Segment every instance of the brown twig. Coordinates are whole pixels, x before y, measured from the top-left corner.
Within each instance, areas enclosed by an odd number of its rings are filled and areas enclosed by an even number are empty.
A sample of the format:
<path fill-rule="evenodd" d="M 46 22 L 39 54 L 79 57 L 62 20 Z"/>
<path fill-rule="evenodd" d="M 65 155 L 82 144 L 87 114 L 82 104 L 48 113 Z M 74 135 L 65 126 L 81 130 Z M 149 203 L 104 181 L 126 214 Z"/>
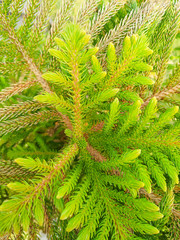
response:
<path fill-rule="evenodd" d="M 107 160 L 99 151 L 95 149 L 88 143 L 87 145 L 87 149 L 88 151 L 95 160 L 99 162 L 107 161 Z"/>

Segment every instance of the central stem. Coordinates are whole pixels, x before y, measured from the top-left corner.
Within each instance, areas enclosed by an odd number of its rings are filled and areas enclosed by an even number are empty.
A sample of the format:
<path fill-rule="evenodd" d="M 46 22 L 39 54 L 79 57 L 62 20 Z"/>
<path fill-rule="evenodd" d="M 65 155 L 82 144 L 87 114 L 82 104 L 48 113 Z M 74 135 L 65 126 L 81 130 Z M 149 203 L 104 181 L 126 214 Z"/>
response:
<path fill-rule="evenodd" d="M 83 135 L 82 130 L 82 125 L 81 108 L 81 91 L 80 84 L 79 73 L 78 64 L 76 60 L 76 56 L 74 53 L 74 58 L 72 60 L 72 73 L 73 83 L 74 97 L 73 95 L 74 105 L 74 138 L 79 140 L 80 139 L 81 139 Z"/>

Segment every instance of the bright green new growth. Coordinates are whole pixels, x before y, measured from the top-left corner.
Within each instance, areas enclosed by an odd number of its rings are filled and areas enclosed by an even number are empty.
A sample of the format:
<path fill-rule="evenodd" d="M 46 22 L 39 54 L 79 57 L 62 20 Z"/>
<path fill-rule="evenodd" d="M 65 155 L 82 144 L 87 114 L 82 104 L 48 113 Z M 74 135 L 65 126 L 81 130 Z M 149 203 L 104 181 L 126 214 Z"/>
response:
<path fill-rule="evenodd" d="M 126 78 L 129 82 L 129 72 L 137 78 L 133 78 L 134 84 L 138 83 L 153 84 L 150 81 L 137 74 L 153 69 L 142 60 L 153 52 L 148 47 L 146 36 L 134 35 L 126 38 L 119 60 L 115 53 L 113 44 L 109 44 L 107 63 L 107 76 L 103 71 L 94 54 L 98 52 L 96 48 L 88 48 L 89 37 L 77 25 L 69 24 L 61 35 L 61 39 L 56 39 L 60 50 L 51 49 L 50 53 L 60 61 L 61 70 L 55 73 L 51 72 L 43 74 L 43 78 L 60 88 L 61 94 L 54 92 L 46 92 L 33 98 L 39 102 L 54 107 L 62 116 L 67 115 L 72 134 L 68 134 L 69 138 L 67 146 L 61 154 L 56 156 L 56 160 L 49 163 L 44 160 L 29 158 L 19 158 L 14 161 L 23 168 L 42 174 L 40 178 L 28 183 L 27 181 L 10 183 L 6 186 L 15 192 L 14 197 L 10 200 L 4 201 L 0 208 L 1 223 L 0 228 L 1 234 L 13 230 L 17 235 L 21 228 L 27 232 L 32 218 L 41 227 L 44 221 L 44 210 L 43 205 L 48 192 L 58 185 L 67 169 L 69 174 L 62 183 L 60 188 L 53 193 L 58 200 L 54 201 L 55 207 L 65 196 L 70 196 L 70 201 L 66 203 L 61 215 L 60 220 L 70 219 L 66 229 L 69 233 L 74 229 L 82 228 L 79 233 L 77 239 L 106 239 L 110 236 L 114 239 L 128 239 L 137 233 L 146 234 L 155 234 L 159 233 L 157 228 L 147 222 L 156 221 L 163 217 L 156 205 L 143 198 L 137 198 L 138 190 L 143 187 L 150 193 L 152 180 L 166 192 L 166 185 L 162 185 L 161 179 L 166 175 L 172 180 L 172 184 L 178 183 L 178 171 L 166 154 L 166 139 L 162 139 L 158 133 L 161 128 L 171 120 L 178 111 L 177 107 L 168 110 L 158 118 L 154 115 L 156 111 L 156 98 L 151 100 L 144 112 L 140 111 L 142 101 L 138 100 L 122 115 L 121 108 L 122 104 L 116 96 L 120 90 L 115 87 L 125 83 Z M 94 118 L 92 114 L 97 114 L 101 113 L 99 120 L 106 118 L 103 128 L 98 132 L 89 131 L 93 125 Z M 87 67 L 92 58 L 94 72 L 90 73 Z M 164 148 L 160 149 L 160 144 L 164 144 Z M 174 140 L 167 139 L 167 144 Z M 153 123 L 152 118 L 157 118 Z M 99 151 L 103 150 L 103 155 Z M 159 140 L 153 141 L 154 138 Z"/>
<path fill-rule="evenodd" d="M 0 93 L 0 100 L 4 102 L 0 109 L 0 147 L 2 151 L 1 158 L 10 160 L 0 160 L 0 236 L 18 239 L 38 239 L 39 230 L 46 231 L 49 239 L 78 240 L 102 240 L 159 239 L 172 213 L 175 195 L 173 191 L 179 182 L 178 174 L 180 169 L 179 146 L 179 114 L 178 101 L 172 100 L 171 105 L 163 108 L 158 100 L 162 99 L 166 102 L 166 96 L 179 90 L 178 80 L 179 76 L 178 66 L 170 78 L 164 74 L 178 27 L 179 15 L 179 6 L 177 1 L 160 6 L 146 2 L 130 12 L 113 28 L 104 33 L 109 20 L 123 5 L 122 1 L 113 0 L 106 7 L 96 0 L 87 1 L 74 16 L 75 4 L 73 0 L 61 1 L 61 7 L 54 16 L 52 11 L 56 1 L 34 1 L 28 6 L 23 25 L 15 30 L 20 10 L 25 1 L 3 1 L 0 11 L 0 26 L 2 38 L 0 43 L 2 47 L 3 73 L 11 79 L 14 72 L 24 74 L 24 80 L 14 83 L 15 73 L 11 87 L 2 81 L 3 89 Z M 50 30 L 46 29 L 50 17 L 54 20 Z M 166 40 L 166 31 L 173 36 Z M 162 61 L 158 61 L 158 54 L 163 55 Z M 166 24 L 170 18 L 174 24 Z M 13 72 L 11 62 L 16 63 Z M 34 84 L 41 84 L 41 90 Z M 3 187 L 8 196 L 4 197 Z M 126 6 L 130 6 L 133 1 L 129 1 Z M 153 199 L 157 193 L 161 195 Z"/>

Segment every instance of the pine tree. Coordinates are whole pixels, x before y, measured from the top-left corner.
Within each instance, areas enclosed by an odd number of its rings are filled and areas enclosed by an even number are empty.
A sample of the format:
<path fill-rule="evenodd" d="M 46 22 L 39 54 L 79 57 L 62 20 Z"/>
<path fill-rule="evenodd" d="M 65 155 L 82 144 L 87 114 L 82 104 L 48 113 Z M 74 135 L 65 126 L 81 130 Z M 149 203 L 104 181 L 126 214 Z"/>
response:
<path fill-rule="evenodd" d="M 178 32 L 180 15 L 180 1 L 168 1 L 163 4 L 146 1 L 140 4 L 135 1 L 121 1 L 113 0 L 106 4 L 99 0 L 85 1 L 77 8 L 77 2 L 72 0 L 57 2 L 53 0 L 35 1 L 10 0 L 2 2 L 0 10 L 1 81 L 0 136 L 1 159 L 0 164 L 0 236 L 10 239 L 39 239 L 39 230 L 45 231 L 50 239 L 104 240 L 109 239 L 160 239 L 162 232 L 172 216 L 178 215 L 178 210 L 174 211 L 175 192 L 178 187 L 180 166 L 179 147 L 179 128 L 178 100 L 175 94 L 179 89 L 179 65 L 170 73 L 168 66 Z M 22 24 L 17 24 L 24 8 L 25 10 Z M 119 22 L 112 27 L 111 20 L 119 18 Z M 124 10 L 126 15 L 120 16 Z M 157 202 L 156 193 L 159 193 Z"/>

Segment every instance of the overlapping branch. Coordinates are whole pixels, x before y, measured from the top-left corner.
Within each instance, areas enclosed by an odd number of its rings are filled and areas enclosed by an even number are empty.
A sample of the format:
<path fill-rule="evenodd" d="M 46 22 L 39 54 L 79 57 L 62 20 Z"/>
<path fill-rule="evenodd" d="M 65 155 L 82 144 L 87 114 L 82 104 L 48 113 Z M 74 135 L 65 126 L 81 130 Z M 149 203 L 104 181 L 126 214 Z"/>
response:
<path fill-rule="evenodd" d="M 6 101 L 7 100 L 11 97 L 15 95 L 20 93 L 26 89 L 27 89 L 32 86 L 36 84 L 37 82 L 34 80 L 29 80 L 29 81 L 17 83 L 15 84 L 13 84 L 9 87 L 4 88 L 0 93 L 0 102 Z"/>
<path fill-rule="evenodd" d="M 28 53 L 27 52 L 24 47 L 19 40 L 15 32 L 10 26 L 9 22 L 4 15 L 0 14 L 0 18 L 3 25 L 3 27 L 8 33 L 8 35 L 11 40 L 15 45 L 17 49 L 22 55 L 32 73 L 35 75 L 36 79 L 36 81 L 40 83 L 45 91 L 50 92 L 51 92 L 50 88 L 48 84 L 41 76 L 42 75 L 40 71 L 33 61 L 33 59 L 29 57 Z"/>

